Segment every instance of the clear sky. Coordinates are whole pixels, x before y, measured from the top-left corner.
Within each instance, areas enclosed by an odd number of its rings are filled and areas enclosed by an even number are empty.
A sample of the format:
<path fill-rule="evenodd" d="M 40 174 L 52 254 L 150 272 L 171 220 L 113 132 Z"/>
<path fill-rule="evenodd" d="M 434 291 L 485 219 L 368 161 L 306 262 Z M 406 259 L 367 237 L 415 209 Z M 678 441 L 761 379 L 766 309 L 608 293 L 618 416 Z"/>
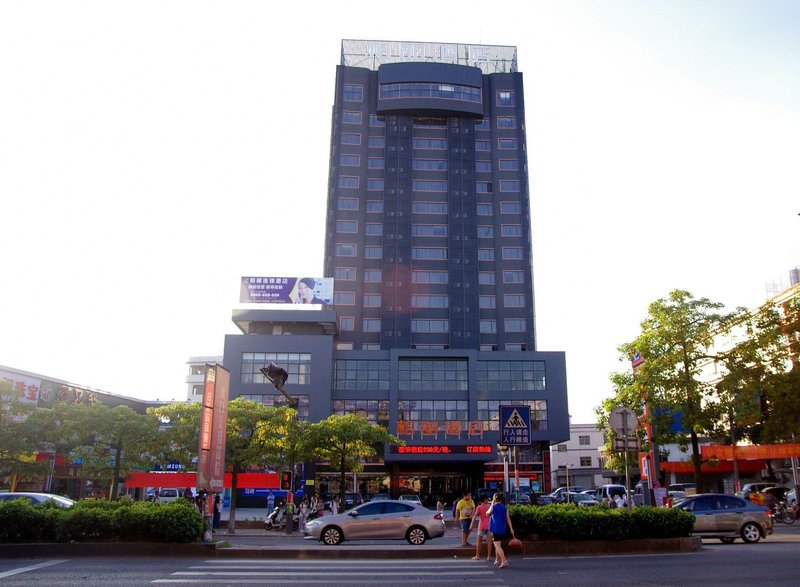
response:
<path fill-rule="evenodd" d="M 800 1 L 607 1 L 401 2 L 391 11 L 387 2 L 304 2 L 103 1 L 0 2 L 0 221 L 2 225 L 0 316 L 0 363 L 111 392 L 152 399 L 185 398 L 185 362 L 189 356 L 222 354 L 224 334 L 237 332 L 230 319 L 242 275 L 321 275 L 333 83 L 342 38 L 517 45 L 519 69 L 524 72 L 539 350 L 566 351 L 570 409 L 575 423 L 593 421 L 593 408 L 611 393 L 608 372 L 625 368 L 615 348 L 636 335 L 649 303 L 678 287 L 732 306 L 756 306 L 767 297 L 765 283 L 784 280 L 800 258 Z"/>

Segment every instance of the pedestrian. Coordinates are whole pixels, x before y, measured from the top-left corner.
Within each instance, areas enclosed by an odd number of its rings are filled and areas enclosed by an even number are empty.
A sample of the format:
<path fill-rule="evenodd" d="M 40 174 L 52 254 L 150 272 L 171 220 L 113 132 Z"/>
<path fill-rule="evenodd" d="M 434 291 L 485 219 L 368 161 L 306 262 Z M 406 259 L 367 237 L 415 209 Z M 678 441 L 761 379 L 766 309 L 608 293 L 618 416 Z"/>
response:
<path fill-rule="evenodd" d="M 267 497 L 267 502 L 268 514 L 273 512 L 275 505 L 275 498 L 274 494 L 271 490 Z"/>
<path fill-rule="evenodd" d="M 439 496 L 437 500 L 436 509 L 439 514 L 443 515 L 445 506 L 446 505 L 442 497 L 443 496 Z"/>
<path fill-rule="evenodd" d="M 213 518 L 212 527 L 212 531 L 220 528 L 221 524 L 221 516 L 222 500 L 219 494 L 215 494 L 214 501 Z"/>
<path fill-rule="evenodd" d="M 619 494 L 618 494 L 614 496 L 613 500 L 616 508 L 623 508 L 624 506 L 624 502 L 622 498 Z"/>
<path fill-rule="evenodd" d="M 309 510 L 308 509 L 308 500 L 304 497 L 300 503 L 298 510 L 298 527 L 299 531 L 303 533 L 305 532 L 306 522 Z"/>
<path fill-rule="evenodd" d="M 505 499 L 502 494 L 498 493 L 493 496 L 492 504 L 488 511 L 490 517 L 489 526 L 495 551 L 495 567 L 504 568 L 509 565 L 502 547 L 502 540 L 509 540 L 509 537 L 515 538 L 515 535 L 508 511 L 505 505 Z"/>
<path fill-rule="evenodd" d="M 462 534 L 462 547 L 471 546 L 468 541 L 468 537 L 473 514 L 475 510 L 475 504 L 472 498 L 471 492 L 467 490 L 463 493 L 464 497 L 456 503 L 455 527 L 458 528 L 460 526 Z"/>
<path fill-rule="evenodd" d="M 317 517 L 322 517 L 324 512 L 324 501 L 320 495 L 314 494 L 317 495 L 316 507 L 312 511 L 316 511 Z"/>
<path fill-rule="evenodd" d="M 332 515 L 337 515 L 339 511 L 339 500 L 338 496 L 333 496 L 331 500 L 331 507 L 330 505 Z"/>
<path fill-rule="evenodd" d="M 184 490 L 183 496 L 184 498 L 189 500 L 193 500 L 193 496 L 192 489 L 188 487 Z"/>
<path fill-rule="evenodd" d="M 488 513 L 490 506 L 488 502 L 488 496 L 484 494 L 478 498 L 479 504 L 476 509 L 471 522 L 470 528 L 478 521 L 476 545 L 476 553 L 472 560 L 478 561 L 481 559 L 480 550 L 482 539 L 487 543 L 487 561 L 491 560 L 492 546 L 492 542 L 488 536 L 489 524 L 490 519 Z"/>

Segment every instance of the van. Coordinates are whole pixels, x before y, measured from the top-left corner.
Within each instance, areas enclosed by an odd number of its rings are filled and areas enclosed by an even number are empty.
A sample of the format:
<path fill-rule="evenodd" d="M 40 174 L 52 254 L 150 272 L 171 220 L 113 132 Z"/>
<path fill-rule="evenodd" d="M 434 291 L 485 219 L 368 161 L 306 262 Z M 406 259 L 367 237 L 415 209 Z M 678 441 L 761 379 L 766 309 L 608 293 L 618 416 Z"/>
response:
<path fill-rule="evenodd" d="M 594 496 L 595 500 L 602 504 L 606 499 L 613 500 L 615 496 L 619 495 L 620 497 L 625 498 L 627 491 L 625 486 L 616 484 L 608 484 L 596 488 Z"/>
<path fill-rule="evenodd" d="M 174 488 L 162 488 L 158 494 L 158 502 L 163 503 L 168 503 L 174 501 L 180 497 L 180 493 L 178 489 Z"/>

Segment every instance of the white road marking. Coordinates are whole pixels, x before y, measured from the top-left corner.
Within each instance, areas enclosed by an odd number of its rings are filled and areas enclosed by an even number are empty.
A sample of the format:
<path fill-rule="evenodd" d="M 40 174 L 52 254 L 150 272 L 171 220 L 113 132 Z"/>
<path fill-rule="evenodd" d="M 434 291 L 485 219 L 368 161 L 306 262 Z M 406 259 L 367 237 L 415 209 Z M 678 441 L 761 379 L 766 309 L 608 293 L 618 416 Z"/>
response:
<path fill-rule="evenodd" d="M 15 575 L 48 567 L 63 563 L 68 562 L 68 559 L 61 560 L 54 560 L 41 563 L 24 567 L 17 569 L 7 571 L 0 573 L 0 579 L 9 577 Z"/>

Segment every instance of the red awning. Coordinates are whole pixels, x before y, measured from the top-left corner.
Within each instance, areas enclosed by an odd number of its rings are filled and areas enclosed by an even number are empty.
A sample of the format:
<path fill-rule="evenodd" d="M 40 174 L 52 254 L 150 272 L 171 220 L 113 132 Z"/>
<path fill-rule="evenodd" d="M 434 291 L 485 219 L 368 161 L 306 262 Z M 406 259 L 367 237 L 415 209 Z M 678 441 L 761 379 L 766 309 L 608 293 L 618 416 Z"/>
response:
<path fill-rule="evenodd" d="M 738 461 L 758 459 L 762 460 L 777 459 L 796 457 L 800 457 L 800 444 L 794 443 L 788 443 L 784 444 L 757 445 L 747 446 L 734 446 L 709 445 L 701 447 L 701 453 L 704 460 L 712 458 L 715 458 L 721 461 L 737 459 Z"/>
<path fill-rule="evenodd" d="M 693 462 L 679 461 L 681 462 L 662 462 L 660 467 L 662 471 L 674 473 L 690 474 L 694 473 Z M 715 463 L 703 463 L 701 466 L 701 473 L 733 473 L 733 461 L 719 461 Z M 750 460 L 748 461 L 738 461 L 739 473 L 755 473 L 767 467 L 763 460 Z"/>
<path fill-rule="evenodd" d="M 183 488 L 196 486 L 196 472 L 134 472 L 129 475 L 125 482 L 126 488 L 165 487 Z M 276 489 L 280 487 L 278 473 L 239 473 L 237 477 L 237 489 Z M 224 479 L 224 488 L 231 488 L 231 473 L 226 473 Z"/>

